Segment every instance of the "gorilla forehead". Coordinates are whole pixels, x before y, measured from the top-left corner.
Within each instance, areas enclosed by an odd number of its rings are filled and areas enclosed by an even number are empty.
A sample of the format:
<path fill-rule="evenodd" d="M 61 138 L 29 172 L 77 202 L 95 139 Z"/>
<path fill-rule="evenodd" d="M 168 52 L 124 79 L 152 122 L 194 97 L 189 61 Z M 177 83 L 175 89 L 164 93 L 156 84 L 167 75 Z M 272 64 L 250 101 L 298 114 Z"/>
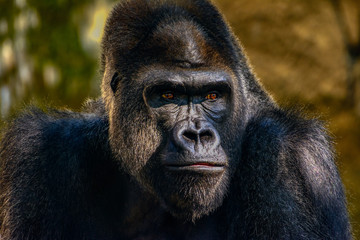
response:
<path fill-rule="evenodd" d="M 226 66 L 226 63 L 217 50 L 214 43 L 198 24 L 184 18 L 170 21 L 165 19 L 158 24 L 153 30 L 132 49 L 126 57 L 127 60 L 132 59 L 131 63 L 139 63 L 139 67 L 157 63 L 174 67 L 175 66 L 183 68 L 192 68 L 216 66 Z M 129 66 L 124 72 L 128 72 L 129 69 L 133 69 L 133 66 Z M 123 57 L 119 56 L 115 56 L 116 60 Z"/>
<path fill-rule="evenodd" d="M 201 28 L 201 27 L 192 21 L 184 19 L 180 19 L 177 21 L 164 21 L 157 26 L 156 30 L 152 33 L 150 39 L 146 42 L 155 50 L 154 54 L 160 54 L 166 61 L 185 62 L 189 64 L 183 66 L 187 67 L 195 66 L 208 65 L 211 63 L 219 63 L 224 62 L 212 44 L 211 40 Z"/>
<path fill-rule="evenodd" d="M 111 65 L 121 70 L 125 75 L 144 63 L 160 61 L 183 61 L 192 63 L 194 65 L 213 62 L 219 63 L 224 62 L 228 65 L 235 66 L 235 62 L 238 60 L 234 50 L 234 46 L 230 36 L 229 29 L 213 6 L 205 2 L 189 1 L 185 0 L 179 1 L 160 1 L 151 2 L 143 0 L 134 0 L 132 1 L 123 1 L 115 7 L 107 21 L 102 42 L 102 67 L 105 71 L 105 65 Z M 200 19 L 213 19 L 210 21 L 203 21 Z"/>

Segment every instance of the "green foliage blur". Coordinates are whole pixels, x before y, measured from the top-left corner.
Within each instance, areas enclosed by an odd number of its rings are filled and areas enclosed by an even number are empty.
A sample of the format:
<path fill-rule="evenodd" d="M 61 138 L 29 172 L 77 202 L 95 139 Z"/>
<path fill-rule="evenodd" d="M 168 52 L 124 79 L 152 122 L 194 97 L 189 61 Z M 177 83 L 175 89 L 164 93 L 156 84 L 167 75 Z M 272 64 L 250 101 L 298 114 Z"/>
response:
<path fill-rule="evenodd" d="M 0 79 L 0 90 L 1 96 L 0 113 L 3 118 L 26 103 L 30 102 L 42 104 L 63 105 L 78 109 L 85 98 L 97 96 L 99 92 L 98 84 L 100 78 L 98 74 L 98 46 L 89 46 L 84 38 L 86 31 L 99 3 L 92 0 L 73 1 L 67 0 L 50 1 L 46 0 L 17 0 L 13 1 L 1 0 L 0 9 L 0 42 L 1 46 Z"/>
<path fill-rule="evenodd" d="M 360 239 L 360 8 L 360 2 L 356 0 L 272 0 L 214 0 L 243 44 L 254 70 L 266 88 L 281 105 L 302 108 L 311 116 L 325 120 L 334 139 L 337 153 L 337 161 L 346 189 L 355 238 Z M 77 1 L 65 0 L 0 0 L 0 122 L 4 123 L 8 118 L 30 104 L 44 106 L 65 107 L 78 110 L 86 98 L 99 97 L 101 77 L 99 73 L 100 43 L 102 27 L 114 1 L 88 0 Z"/>

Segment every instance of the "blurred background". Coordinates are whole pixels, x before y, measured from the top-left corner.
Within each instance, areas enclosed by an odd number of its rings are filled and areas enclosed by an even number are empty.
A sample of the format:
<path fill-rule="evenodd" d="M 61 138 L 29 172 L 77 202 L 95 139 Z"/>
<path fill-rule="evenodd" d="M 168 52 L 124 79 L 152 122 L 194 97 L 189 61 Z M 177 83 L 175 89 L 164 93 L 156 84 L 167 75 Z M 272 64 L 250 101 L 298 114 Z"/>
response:
<path fill-rule="evenodd" d="M 352 225 L 356 239 L 360 239 L 360 0 L 354 0 L 232 0 L 216 0 L 216 4 L 221 10 L 244 46 L 255 72 L 265 87 L 281 105 L 286 107 L 293 106 L 304 109 L 309 115 L 326 121 L 334 139 L 337 152 L 337 163 L 346 188 Z M 99 96 L 101 75 L 99 74 L 100 42 L 104 23 L 114 1 L 110 0 L 84 0 L 80 1 L 64 0 L 0 0 L 0 127 L 4 124 L 5 120 L 28 104 L 47 105 L 70 108 L 78 110 L 86 98 Z"/>

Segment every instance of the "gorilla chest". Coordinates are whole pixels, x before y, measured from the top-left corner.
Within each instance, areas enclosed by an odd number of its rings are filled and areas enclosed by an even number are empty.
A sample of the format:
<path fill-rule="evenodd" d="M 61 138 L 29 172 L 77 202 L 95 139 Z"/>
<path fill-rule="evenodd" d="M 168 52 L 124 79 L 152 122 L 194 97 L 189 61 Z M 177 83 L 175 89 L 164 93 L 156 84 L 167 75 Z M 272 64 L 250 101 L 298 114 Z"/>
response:
<path fill-rule="evenodd" d="M 145 240 L 192 240 L 201 240 L 205 239 L 210 240 L 215 240 L 226 239 L 226 228 L 227 224 L 218 216 L 206 216 L 199 220 L 194 223 L 182 221 L 165 214 L 165 217 L 158 217 L 150 218 L 146 217 L 142 219 L 142 223 L 135 228 L 128 227 L 124 229 L 128 230 L 128 232 L 124 234 L 127 235 L 126 239 Z"/>
<path fill-rule="evenodd" d="M 191 240 L 200 240 L 204 239 L 211 240 L 215 240 L 226 239 L 226 236 L 221 233 L 217 228 L 214 223 L 208 222 L 207 226 L 203 225 L 199 225 L 195 224 L 191 226 L 186 225 L 170 226 L 164 225 L 159 228 L 155 226 L 147 232 L 139 234 L 134 234 L 136 235 L 128 239 L 143 240 L 184 240 L 182 239 Z"/>

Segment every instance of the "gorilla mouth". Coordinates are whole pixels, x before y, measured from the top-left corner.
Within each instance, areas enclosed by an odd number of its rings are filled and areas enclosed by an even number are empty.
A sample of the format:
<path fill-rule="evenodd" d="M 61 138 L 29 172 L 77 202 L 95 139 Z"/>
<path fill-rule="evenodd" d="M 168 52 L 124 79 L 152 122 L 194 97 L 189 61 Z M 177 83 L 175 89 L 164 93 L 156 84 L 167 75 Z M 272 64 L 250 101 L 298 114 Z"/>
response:
<path fill-rule="evenodd" d="M 176 164 L 170 165 L 166 165 L 166 168 L 171 171 L 175 171 L 180 172 L 184 171 L 185 172 L 193 172 L 206 174 L 223 173 L 225 169 L 225 165 L 217 162 L 218 163 L 204 162 L 195 162 L 197 163 L 192 163 L 180 165 Z"/>

